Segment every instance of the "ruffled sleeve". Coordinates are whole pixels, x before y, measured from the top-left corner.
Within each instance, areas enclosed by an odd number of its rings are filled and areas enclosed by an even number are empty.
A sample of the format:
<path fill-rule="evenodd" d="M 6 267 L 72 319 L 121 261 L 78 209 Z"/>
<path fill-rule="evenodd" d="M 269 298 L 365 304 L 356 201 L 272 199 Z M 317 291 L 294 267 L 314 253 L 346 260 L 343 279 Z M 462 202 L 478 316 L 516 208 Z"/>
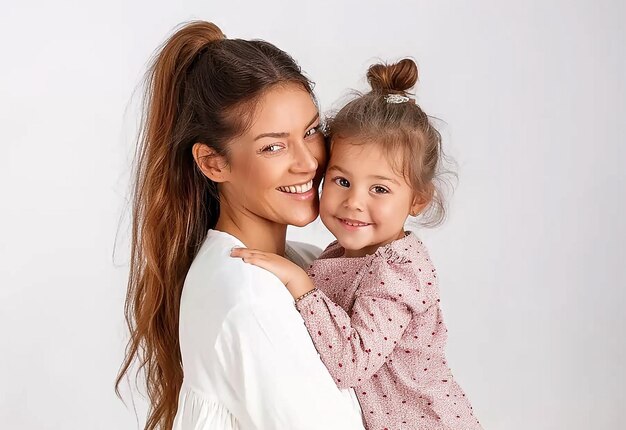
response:
<path fill-rule="evenodd" d="M 175 422 L 174 421 L 173 430 L 241 430 L 239 423 L 235 417 L 220 403 L 215 399 L 208 398 L 190 388 L 183 388 L 179 395 L 178 409 Z"/>

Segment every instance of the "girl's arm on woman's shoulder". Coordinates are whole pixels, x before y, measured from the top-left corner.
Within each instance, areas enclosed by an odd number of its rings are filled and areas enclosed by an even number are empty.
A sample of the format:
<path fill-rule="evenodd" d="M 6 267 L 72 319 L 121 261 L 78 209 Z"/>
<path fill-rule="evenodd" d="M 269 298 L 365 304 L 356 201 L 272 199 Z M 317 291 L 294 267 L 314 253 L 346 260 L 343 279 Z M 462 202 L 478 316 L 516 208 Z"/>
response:
<path fill-rule="evenodd" d="M 413 311 L 403 299 L 403 292 L 406 297 L 408 285 L 403 279 L 405 271 L 410 268 L 401 263 L 390 263 L 382 259 L 375 259 L 357 290 L 355 299 L 350 315 L 323 293 L 318 290 L 298 301 L 297 306 L 324 363 L 340 387 L 355 387 L 373 376 L 385 362 L 397 343 L 404 333 L 411 319 Z"/>
<path fill-rule="evenodd" d="M 263 429 L 287 428 L 302 429 L 363 429 L 360 412 L 354 409 L 349 397 L 338 389 L 321 361 L 301 320 L 284 288 L 276 278 L 262 269 L 254 268 L 255 275 L 251 280 L 250 290 L 253 296 L 248 303 L 239 304 L 228 314 L 215 345 L 222 368 L 237 398 L 243 403 L 243 409 L 256 428 Z"/>

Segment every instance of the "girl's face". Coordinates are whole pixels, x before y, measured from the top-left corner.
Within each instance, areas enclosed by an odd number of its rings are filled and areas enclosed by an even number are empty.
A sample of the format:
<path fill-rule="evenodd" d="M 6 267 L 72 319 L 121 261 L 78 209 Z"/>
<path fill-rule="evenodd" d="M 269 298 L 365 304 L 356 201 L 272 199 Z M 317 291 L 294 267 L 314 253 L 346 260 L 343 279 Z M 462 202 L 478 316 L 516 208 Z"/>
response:
<path fill-rule="evenodd" d="M 238 211 L 249 217 L 280 224 L 303 226 L 311 222 L 318 216 L 319 206 L 318 190 L 326 160 L 324 141 L 320 128 L 319 112 L 310 94 L 297 85 L 286 85 L 270 89 L 258 105 L 252 125 L 244 134 L 232 141 L 229 147 L 228 181 L 222 184 L 222 192 L 227 202 L 227 207 L 222 203 L 222 209 Z"/>
<path fill-rule="evenodd" d="M 404 236 L 404 224 L 409 214 L 416 206 L 413 189 L 402 175 L 397 174 L 378 145 L 374 143 L 359 144 L 355 145 L 351 139 L 336 139 L 333 143 L 329 164 L 325 175 L 320 207 L 320 216 L 325 225 L 337 239 L 340 245 L 345 248 L 347 257 L 357 257 L 374 253 L 376 249 Z"/>

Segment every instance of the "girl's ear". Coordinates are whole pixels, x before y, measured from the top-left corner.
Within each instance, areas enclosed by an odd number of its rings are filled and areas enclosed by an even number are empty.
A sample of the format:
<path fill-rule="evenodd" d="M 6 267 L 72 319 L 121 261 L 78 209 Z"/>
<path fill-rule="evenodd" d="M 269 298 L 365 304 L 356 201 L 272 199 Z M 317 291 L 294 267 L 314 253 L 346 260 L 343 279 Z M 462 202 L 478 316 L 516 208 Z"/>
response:
<path fill-rule="evenodd" d="M 434 184 L 430 183 L 426 190 L 419 193 L 415 193 L 409 212 L 411 216 L 416 216 L 421 213 L 424 209 L 432 200 L 434 196 Z"/>
<path fill-rule="evenodd" d="M 214 182 L 218 183 L 227 182 L 230 178 L 230 170 L 224 156 L 219 155 L 216 150 L 203 143 L 195 143 L 193 146 L 192 151 L 195 162 L 205 176 Z"/>

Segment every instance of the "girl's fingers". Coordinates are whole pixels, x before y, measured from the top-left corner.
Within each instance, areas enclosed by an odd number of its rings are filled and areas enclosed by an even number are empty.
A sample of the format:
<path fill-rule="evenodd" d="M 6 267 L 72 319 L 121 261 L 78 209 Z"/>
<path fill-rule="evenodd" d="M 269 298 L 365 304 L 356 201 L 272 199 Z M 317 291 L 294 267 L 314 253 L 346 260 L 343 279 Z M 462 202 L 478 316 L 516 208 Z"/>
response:
<path fill-rule="evenodd" d="M 233 256 L 239 256 L 250 255 L 261 252 L 252 249 L 244 248 L 238 248 L 236 247 L 231 249 L 231 251 L 230 255 Z"/>
<path fill-rule="evenodd" d="M 236 257 L 241 258 L 244 263 L 251 264 L 262 268 L 271 271 L 273 266 L 271 260 L 267 258 L 267 257 L 264 253 L 243 252 L 242 255 L 232 256 Z"/>
<path fill-rule="evenodd" d="M 262 260 L 267 259 L 265 252 L 244 248 L 232 248 L 231 251 L 230 256 L 236 258 L 240 258 L 244 259 L 247 263 L 249 260 Z"/>
<path fill-rule="evenodd" d="M 232 258 L 241 258 L 244 263 L 251 264 L 274 273 L 284 283 L 286 282 L 281 275 L 283 267 L 279 264 L 281 259 L 281 258 L 273 254 L 251 249 L 243 248 L 232 248 L 230 254 Z"/>

